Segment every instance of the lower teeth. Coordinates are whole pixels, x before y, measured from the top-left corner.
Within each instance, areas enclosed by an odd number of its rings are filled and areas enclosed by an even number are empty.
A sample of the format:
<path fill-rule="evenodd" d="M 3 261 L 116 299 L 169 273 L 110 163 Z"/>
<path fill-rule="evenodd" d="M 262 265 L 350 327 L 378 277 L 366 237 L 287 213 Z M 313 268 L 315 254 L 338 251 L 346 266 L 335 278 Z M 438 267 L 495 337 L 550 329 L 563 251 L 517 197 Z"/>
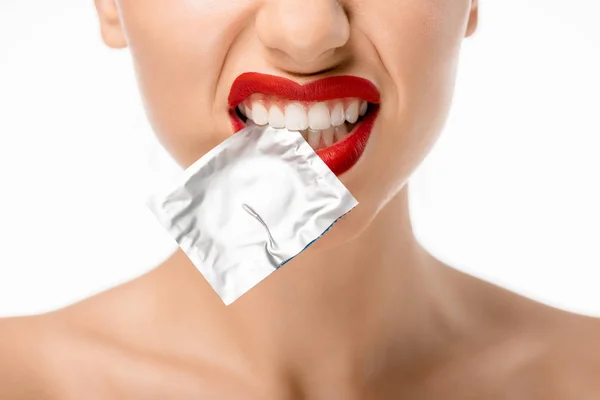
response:
<path fill-rule="evenodd" d="M 346 121 L 341 125 L 337 127 L 331 127 L 328 129 L 334 129 L 334 134 L 333 141 L 330 145 L 323 140 L 323 132 L 327 130 L 318 130 L 314 131 L 309 128 L 301 131 L 299 131 L 307 142 L 316 150 L 318 150 L 327 147 L 340 141 L 347 137 L 348 135 L 360 121 L 360 117 L 358 121 L 354 123 L 350 123 Z M 309 132 L 317 132 L 319 139 L 318 144 L 314 139 L 310 144 Z M 250 124 L 254 124 L 254 121 L 244 116 L 242 120 L 246 125 Z"/>
<path fill-rule="evenodd" d="M 316 130 L 308 129 L 299 131 L 307 142 L 316 150 L 328 147 L 344 139 L 352 130 L 357 123 L 351 124 L 346 122 L 342 125 L 337 127 L 333 127 L 323 130 Z"/>

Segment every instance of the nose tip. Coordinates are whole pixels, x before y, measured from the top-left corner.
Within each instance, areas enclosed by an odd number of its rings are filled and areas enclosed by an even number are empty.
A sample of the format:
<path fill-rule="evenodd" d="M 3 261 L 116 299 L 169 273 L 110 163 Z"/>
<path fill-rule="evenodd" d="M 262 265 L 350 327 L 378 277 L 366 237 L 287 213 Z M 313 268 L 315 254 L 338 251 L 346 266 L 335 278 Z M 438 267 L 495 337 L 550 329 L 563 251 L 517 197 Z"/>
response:
<path fill-rule="evenodd" d="M 259 39 L 276 59 L 288 58 L 286 61 L 301 65 L 313 64 L 332 56 L 338 48 L 342 47 L 348 42 L 350 34 L 350 28 L 347 16 L 342 6 L 335 0 L 280 0 L 267 2 L 259 12 L 256 18 L 256 30 Z"/>

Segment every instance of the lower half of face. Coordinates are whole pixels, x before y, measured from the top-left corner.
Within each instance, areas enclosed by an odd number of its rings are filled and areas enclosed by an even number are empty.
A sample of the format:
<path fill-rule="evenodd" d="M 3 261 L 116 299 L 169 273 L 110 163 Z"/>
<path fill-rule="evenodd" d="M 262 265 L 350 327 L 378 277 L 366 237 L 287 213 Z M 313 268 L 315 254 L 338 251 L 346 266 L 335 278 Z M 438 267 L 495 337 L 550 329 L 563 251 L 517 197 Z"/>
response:
<path fill-rule="evenodd" d="M 453 90 L 458 55 L 469 17 L 472 0 L 185 0 L 120 0 L 121 25 L 132 53 L 149 118 L 161 142 L 182 167 L 187 167 L 247 123 L 266 124 L 301 131 L 309 143 L 326 161 L 361 204 L 336 226 L 336 240 L 347 240 L 358 235 L 401 188 L 434 144 L 445 121 Z"/>

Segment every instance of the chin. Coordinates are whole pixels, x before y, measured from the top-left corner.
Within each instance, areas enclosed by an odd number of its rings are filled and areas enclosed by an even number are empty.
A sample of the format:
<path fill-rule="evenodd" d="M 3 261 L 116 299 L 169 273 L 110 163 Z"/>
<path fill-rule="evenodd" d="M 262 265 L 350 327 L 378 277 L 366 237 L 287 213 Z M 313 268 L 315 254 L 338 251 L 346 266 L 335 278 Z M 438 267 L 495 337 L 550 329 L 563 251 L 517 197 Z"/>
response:
<path fill-rule="evenodd" d="M 360 204 L 339 220 L 318 240 L 313 243 L 309 248 L 315 251 L 324 251 L 348 244 L 357 239 L 364 233 L 377 216 L 376 212 L 366 204 Z"/>

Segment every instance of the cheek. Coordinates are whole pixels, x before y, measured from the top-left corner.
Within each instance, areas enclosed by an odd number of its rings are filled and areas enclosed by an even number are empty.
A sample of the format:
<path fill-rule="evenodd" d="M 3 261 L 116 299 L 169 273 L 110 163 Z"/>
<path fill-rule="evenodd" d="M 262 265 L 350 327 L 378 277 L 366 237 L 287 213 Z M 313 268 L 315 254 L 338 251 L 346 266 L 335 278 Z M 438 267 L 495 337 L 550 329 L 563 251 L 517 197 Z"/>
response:
<path fill-rule="evenodd" d="M 378 22 L 394 28 L 387 30 L 377 30 L 373 39 L 395 92 L 390 94 L 391 99 L 381 122 L 385 124 L 382 141 L 388 142 L 384 149 L 390 149 L 386 157 L 381 160 L 382 164 L 395 165 L 395 170 L 404 174 L 412 172 L 431 149 L 445 123 L 453 94 L 458 60 L 467 20 L 470 0 L 407 0 L 397 2 L 399 11 L 395 13 L 381 11 L 383 21 Z"/>
<path fill-rule="evenodd" d="M 398 11 L 385 13 L 383 8 L 369 14 L 371 26 L 386 26 L 390 29 L 373 29 L 373 42 L 379 54 L 384 68 L 388 74 L 396 91 L 397 98 L 393 99 L 402 112 L 408 107 L 415 118 L 422 113 L 439 114 L 449 102 L 453 90 L 457 60 L 467 21 L 469 0 L 404 0 L 402 1 L 377 1 L 372 3 L 381 5 L 395 3 Z"/>
<path fill-rule="evenodd" d="M 366 166 L 352 183 L 352 190 L 362 204 L 362 209 L 353 216 L 357 224 L 366 223 L 392 198 L 399 192 L 436 142 L 446 121 L 453 93 L 458 58 L 468 14 L 468 1 L 424 0 L 395 1 L 399 12 L 386 11 L 392 1 L 372 1 L 363 15 L 364 24 L 361 28 L 366 32 L 379 57 L 385 76 L 383 88 L 381 113 L 368 149 Z M 374 29 L 378 26 L 386 26 L 390 29 Z"/>
<path fill-rule="evenodd" d="M 215 103 L 215 94 L 222 65 L 230 44 L 243 25 L 238 1 L 217 2 L 213 1 L 123 0 L 121 6 L 122 15 L 141 93 L 150 122 L 160 141 L 181 165 L 189 165 L 217 144 L 223 140 L 223 133 L 229 131 L 228 120 L 224 116 L 224 105 Z"/>

